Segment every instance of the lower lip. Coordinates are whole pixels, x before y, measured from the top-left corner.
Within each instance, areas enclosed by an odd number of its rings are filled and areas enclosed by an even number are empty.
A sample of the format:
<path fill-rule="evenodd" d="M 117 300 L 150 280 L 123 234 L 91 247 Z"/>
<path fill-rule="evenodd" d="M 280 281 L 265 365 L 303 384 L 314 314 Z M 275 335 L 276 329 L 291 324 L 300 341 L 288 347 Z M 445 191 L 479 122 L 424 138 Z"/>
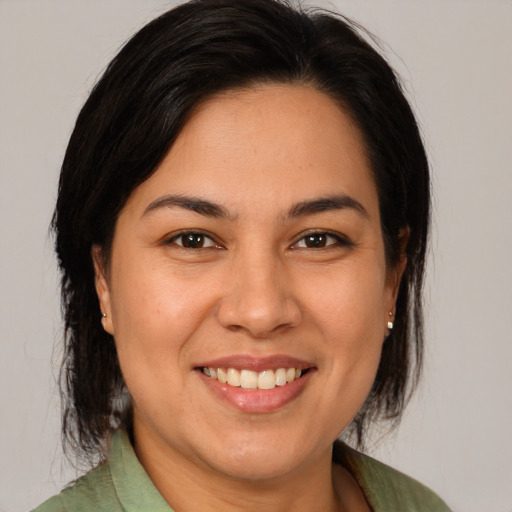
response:
<path fill-rule="evenodd" d="M 299 378 L 282 386 L 277 386 L 270 390 L 250 389 L 245 389 L 228 385 L 205 375 L 199 369 L 198 372 L 206 385 L 215 395 L 231 404 L 239 410 L 250 413 L 266 413 L 276 411 L 292 401 L 300 395 L 314 372 L 312 368 L 309 371 Z"/>

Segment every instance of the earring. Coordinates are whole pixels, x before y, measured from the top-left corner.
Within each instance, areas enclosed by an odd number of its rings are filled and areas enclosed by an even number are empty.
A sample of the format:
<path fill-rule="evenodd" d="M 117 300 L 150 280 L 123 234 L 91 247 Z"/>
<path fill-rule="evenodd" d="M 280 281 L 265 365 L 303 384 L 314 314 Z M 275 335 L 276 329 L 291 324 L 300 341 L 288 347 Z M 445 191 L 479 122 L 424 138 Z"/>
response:
<path fill-rule="evenodd" d="M 106 318 L 107 316 L 107 314 L 103 312 L 102 311 L 101 316 L 102 318 Z"/>
<path fill-rule="evenodd" d="M 393 313 L 391 312 L 389 312 L 390 320 L 388 320 L 387 324 L 387 328 L 390 330 L 392 330 L 394 326 L 392 319 L 393 317 Z"/>

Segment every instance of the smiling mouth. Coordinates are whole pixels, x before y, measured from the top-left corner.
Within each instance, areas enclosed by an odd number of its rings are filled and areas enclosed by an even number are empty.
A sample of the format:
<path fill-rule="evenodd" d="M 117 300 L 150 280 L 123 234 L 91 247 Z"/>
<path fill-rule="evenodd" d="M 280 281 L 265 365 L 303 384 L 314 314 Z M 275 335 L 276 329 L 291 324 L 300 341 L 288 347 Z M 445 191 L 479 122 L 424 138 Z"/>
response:
<path fill-rule="evenodd" d="M 229 386 L 250 390 L 252 389 L 267 390 L 273 389 L 277 386 L 282 387 L 302 377 L 309 369 L 295 368 L 292 367 L 288 368 L 269 369 L 258 372 L 246 369 L 201 367 L 202 373 L 207 376 Z"/>

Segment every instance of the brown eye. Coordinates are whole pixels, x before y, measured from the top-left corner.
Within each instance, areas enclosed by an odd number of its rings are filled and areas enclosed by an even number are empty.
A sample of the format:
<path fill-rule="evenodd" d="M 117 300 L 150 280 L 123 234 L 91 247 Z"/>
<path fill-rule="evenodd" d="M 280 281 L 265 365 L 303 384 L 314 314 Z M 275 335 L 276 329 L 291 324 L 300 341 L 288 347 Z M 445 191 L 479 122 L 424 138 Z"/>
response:
<path fill-rule="evenodd" d="M 205 248 L 216 247 L 215 242 L 211 238 L 206 235 L 202 233 L 196 232 L 185 232 L 187 233 L 182 233 L 174 237 L 171 242 L 177 245 L 187 249 L 201 249 Z"/>
<path fill-rule="evenodd" d="M 304 238 L 304 243 L 306 247 L 310 248 L 314 248 L 325 247 L 327 244 L 327 238 L 328 238 L 326 234 L 313 234 L 305 237 Z"/>
<path fill-rule="evenodd" d="M 203 248 L 205 239 L 204 235 L 196 233 L 188 233 L 190 234 L 182 235 L 181 238 L 183 247 L 190 248 Z"/>
<path fill-rule="evenodd" d="M 294 246 L 298 248 L 319 249 L 324 248 L 333 245 L 340 244 L 341 240 L 337 237 L 328 233 L 310 233 L 299 240 Z"/>

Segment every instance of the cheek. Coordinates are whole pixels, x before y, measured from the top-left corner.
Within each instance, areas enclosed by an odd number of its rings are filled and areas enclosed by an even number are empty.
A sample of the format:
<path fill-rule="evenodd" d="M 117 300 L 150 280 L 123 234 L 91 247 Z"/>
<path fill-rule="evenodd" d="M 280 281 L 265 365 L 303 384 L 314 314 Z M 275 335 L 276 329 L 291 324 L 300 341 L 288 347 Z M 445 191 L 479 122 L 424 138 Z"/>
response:
<path fill-rule="evenodd" d="M 117 262 L 116 275 L 112 276 L 112 307 L 116 346 L 122 371 L 129 388 L 151 380 L 158 374 L 170 382 L 177 383 L 181 376 L 184 365 L 187 342 L 193 335 L 208 309 L 208 296 L 201 292 L 201 288 L 179 279 L 171 273 L 148 262 L 128 261 L 122 260 Z"/>
<path fill-rule="evenodd" d="M 134 259 L 120 258 L 116 267 L 117 273 L 112 277 L 113 287 L 112 300 L 116 326 L 116 336 L 124 338 L 131 338 L 134 333 L 141 332 L 153 333 L 162 330 L 186 328 L 187 319 L 193 316 L 192 312 L 198 313 L 206 297 L 200 293 L 200 287 L 198 283 L 190 282 L 180 277 L 176 271 L 159 262 L 154 262 L 149 258 Z"/>
<path fill-rule="evenodd" d="M 316 276 L 312 279 L 305 279 L 302 286 L 307 289 L 308 304 L 307 308 L 311 311 L 312 316 L 317 319 L 319 326 L 329 332 L 333 336 L 336 332 L 348 334 L 357 341 L 357 332 L 376 335 L 382 333 L 382 320 L 386 305 L 385 271 L 375 271 L 376 265 L 352 265 L 350 269 L 348 265 L 332 272 Z M 364 337 L 358 340 L 363 341 Z"/>
<path fill-rule="evenodd" d="M 340 271 L 310 288 L 310 299 L 308 303 L 309 316 L 316 329 L 321 332 L 321 337 L 331 359 L 327 362 L 334 379 L 337 381 L 340 394 L 346 398 L 348 388 L 352 392 L 356 411 L 366 397 L 374 380 L 380 359 L 384 339 L 383 314 L 385 307 L 385 277 L 383 272 L 369 272 L 367 267 L 345 271 Z"/>
<path fill-rule="evenodd" d="M 189 373 L 187 363 L 188 341 L 196 331 L 201 305 L 198 300 L 192 300 L 191 293 L 186 293 L 175 284 L 171 288 L 164 281 L 139 275 L 123 288 L 114 299 L 115 307 L 115 341 L 120 365 L 124 380 L 133 400 L 136 414 L 141 414 L 149 424 L 161 417 L 167 422 L 171 421 L 167 416 L 171 410 L 174 417 L 187 414 L 190 398 L 183 390 L 187 389 L 186 380 Z M 172 399 L 172 407 L 162 407 Z"/>

